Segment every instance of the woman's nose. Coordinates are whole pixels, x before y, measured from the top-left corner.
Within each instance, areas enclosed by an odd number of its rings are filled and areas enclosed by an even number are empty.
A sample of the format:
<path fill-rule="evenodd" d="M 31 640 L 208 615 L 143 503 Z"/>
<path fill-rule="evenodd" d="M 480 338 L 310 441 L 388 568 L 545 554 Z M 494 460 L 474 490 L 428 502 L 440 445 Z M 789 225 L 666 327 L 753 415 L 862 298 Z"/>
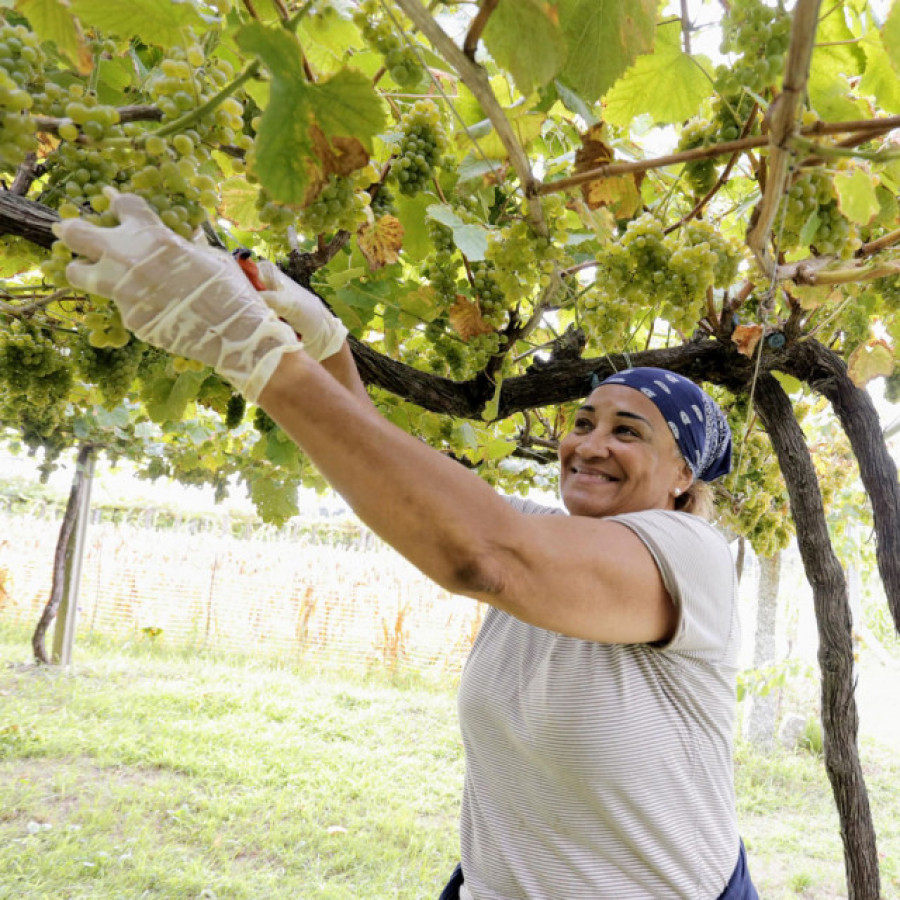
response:
<path fill-rule="evenodd" d="M 600 457 L 604 458 L 609 455 L 610 447 L 610 437 L 607 433 L 603 432 L 598 429 L 594 429 L 589 433 L 583 436 L 582 441 L 578 443 L 577 451 L 583 458 Z"/>

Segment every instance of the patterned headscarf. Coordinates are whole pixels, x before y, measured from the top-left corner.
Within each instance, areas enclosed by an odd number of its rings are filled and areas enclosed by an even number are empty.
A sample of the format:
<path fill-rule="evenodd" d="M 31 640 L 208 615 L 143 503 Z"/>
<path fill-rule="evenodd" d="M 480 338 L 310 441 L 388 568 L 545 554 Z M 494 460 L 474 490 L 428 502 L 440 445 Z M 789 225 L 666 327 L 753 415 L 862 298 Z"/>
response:
<path fill-rule="evenodd" d="M 650 399 L 662 413 L 684 458 L 696 478 L 709 482 L 731 471 L 732 435 L 725 416 L 713 399 L 689 379 L 667 370 L 648 367 L 625 369 L 601 381 L 592 382 L 593 387 L 610 384 L 621 384 L 638 390 Z"/>

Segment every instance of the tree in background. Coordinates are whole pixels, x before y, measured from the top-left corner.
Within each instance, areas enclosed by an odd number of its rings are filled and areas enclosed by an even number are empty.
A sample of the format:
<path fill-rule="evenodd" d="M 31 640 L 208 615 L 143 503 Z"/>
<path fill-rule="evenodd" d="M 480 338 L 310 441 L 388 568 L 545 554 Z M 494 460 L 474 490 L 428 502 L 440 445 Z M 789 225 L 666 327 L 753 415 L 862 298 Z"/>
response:
<path fill-rule="evenodd" d="M 658 18 L 656 0 L 484 0 L 480 3 L 310 0 L 150 0 L 124 5 L 94 0 L 14 0 L 0 29 L 0 232 L 5 233 L 0 302 L 0 421 L 51 464 L 61 450 L 106 433 L 109 454 L 135 458 L 145 474 L 226 486 L 242 479 L 263 515 L 276 522 L 292 515 L 294 488 L 316 478 L 305 459 L 265 415 L 245 405 L 216 374 L 144 346 L 124 330 L 112 305 L 69 289 L 64 272 L 68 256 L 49 230 L 58 217 L 85 215 L 112 226 L 103 185 L 142 194 L 173 231 L 280 261 L 293 278 L 314 288 L 350 327 L 359 369 L 386 415 L 502 486 L 542 485 L 567 418 L 556 407 L 585 395 L 592 379 L 628 365 L 661 365 L 708 384 L 731 409 L 737 465 L 719 495 L 722 522 L 772 557 L 796 530 L 819 621 L 825 759 L 841 819 L 851 898 L 880 896 L 874 832 L 857 753 L 851 627 L 846 582 L 829 538 L 822 495 L 840 487 L 841 468 L 817 473 L 799 419 L 815 392 L 828 400 L 851 446 L 874 513 L 878 563 L 895 624 L 900 623 L 900 490 L 865 384 L 875 376 L 900 381 L 896 367 L 900 162 L 892 135 L 900 120 L 900 8 L 858 0 L 798 0 L 790 10 L 755 0 L 688 5 Z M 694 51 L 703 15 L 721 32 L 722 65 Z"/>

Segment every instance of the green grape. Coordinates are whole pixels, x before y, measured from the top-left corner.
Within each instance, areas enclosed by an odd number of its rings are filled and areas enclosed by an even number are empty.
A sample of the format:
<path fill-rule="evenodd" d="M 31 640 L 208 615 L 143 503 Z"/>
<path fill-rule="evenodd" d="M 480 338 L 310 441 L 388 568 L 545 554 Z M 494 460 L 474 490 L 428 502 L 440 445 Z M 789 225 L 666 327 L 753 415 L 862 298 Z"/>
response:
<path fill-rule="evenodd" d="M 413 196 L 421 192 L 433 178 L 435 169 L 444 151 L 446 140 L 440 121 L 440 115 L 436 104 L 428 99 L 416 102 L 401 119 L 400 126 L 402 133 L 397 145 L 397 156 L 392 165 L 391 174 L 401 194 Z"/>
<path fill-rule="evenodd" d="M 348 177 L 332 175 L 314 200 L 302 209 L 297 219 L 305 234 L 317 235 L 339 230 L 355 231 L 366 219 L 366 212 L 368 193 L 355 191 L 352 180 Z"/>
<path fill-rule="evenodd" d="M 453 258 L 456 249 L 450 228 L 432 220 L 428 220 L 429 234 L 435 249 L 428 263 L 423 269 L 423 273 L 428 279 L 440 303 L 448 308 L 457 301 L 457 285 L 456 276 L 458 264 Z"/>
<path fill-rule="evenodd" d="M 378 185 L 371 202 L 371 208 L 373 215 L 376 220 L 385 215 L 396 215 L 395 197 L 386 184 L 383 183 Z"/>
<path fill-rule="evenodd" d="M 211 373 L 201 385 L 196 399 L 199 404 L 215 412 L 221 417 L 225 418 L 233 393 L 233 389 L 229 383 L 215 373 Z"/>
<path fill-rule="evenodd" d="M 376 0 L 365 0 L 358 5 L 353 15 L 353 21 L 359 28 L 364 41 L 384 57 L 384 66 L 392 79 L 400 88 L 411 88 L 417 86 L 425 74 L 414 51 L 407 43 L 405 39 L 395 34 L 391 25 L 382 15 L 381 6 Z"/>
<path fill-rule="evenodd" d="M 225 420 L 225 426 L 229 429 L 233 429 L 239 426 L 243 420 L 246 408 L 246 399 L 240 394 L 236 393 L 232 393 L 227 405 Z"/>
<path fill-rule="evenodd" d="M 71 368 L 66 348 L 56 343 L 50 333 L 30 323 L 14 320 L 0 334 L 0 417 L 18 430 L 24 442 L 32 449 L 45 448 L 45 462 L 59 455 L 64 442 L 60 435 L 66 419 L 68 394 L 72 386 Z"/>
<path fill-rule="evenodd" d="M 735 0 L 729 4 L 722 23 L 722 39 L 721 52 L 738 54 L 738 58 L 730 65 L 721 67 L 717 72 L 717 89 L 720 93 L 729 96 L 738 94 L 744 86 L 760 95 L 774 83 L 783 71 L 786 55 L 790 42 L 791 14 L 784 9 L 767 6 L 762 0 Z"/>
<path fill-rule="evenodd" d="M 684 171 L 685 178 L 695 197 L 702 197 L 712 188 L 716 181 L 717 175 L 716 163 L 715 159 L 702 159 L 686 162 Z M 718 139 L 718 130 L 714 124 L 700 120 L 692 120 L 683 128 L 678 147 L 679 152 L 712 145 Z"/>
<path fill-rule="evenodd" d="M 93 342 L 94 332 L 87 333 L 80 332 L 72 348 L 73 363 L 78 374 L 87 382 L 97 386 L 107 407 L 113 407 L 127 396 L 137 376 L 146 347 L 144 343 L 133 337 L 122 346 L 96 346 Z"/>
<path fill-rule="evenodd" d="M 802 173 L 793 181 L 782 202 L 786 205 L 778 238 L 780 246 L 785 250 L 810 245 L 818 254 L 833 255 L 848 258 L 854 254 L 861 244 L 858 226 L 845 217 L 840 211 L 831 176 L 825 169 L 814 169 Z"/>
<path fill-rule="evenodd" d="M 255 429 L 262 435 L 267 435 L 279 427 L 277 424 L 261 407 L 257 407 L 254 413 L 253 424 Z"/>
<path fill-rule="evenodd" d="M 29 153 L 35 152 L 37 148 L 36 126 L 30 112 L 34 104 L 34 94 L 40 90 L 45 57 L 36 36 L 22 25 L 12 25 L 0 20 L 0 118 L 0 170 L 15 171 Z"/>

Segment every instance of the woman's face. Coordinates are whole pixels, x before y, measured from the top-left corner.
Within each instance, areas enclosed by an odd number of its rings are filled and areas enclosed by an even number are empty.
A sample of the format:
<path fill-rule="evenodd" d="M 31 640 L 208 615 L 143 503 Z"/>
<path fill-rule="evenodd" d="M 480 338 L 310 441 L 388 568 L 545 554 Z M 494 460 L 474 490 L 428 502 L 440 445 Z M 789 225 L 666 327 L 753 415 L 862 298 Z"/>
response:
<path fill-rule="evenodd" d="M 612 384 L 596 388 L 577 412 L 572 430 L 561 442 L 558 450 L 561 466 L 561 497 L 570 514 L 599 517 L 648 509 L 674 509 L 675 489 L 683 491 L 691 484 L 692 476 L 662 415 L 650 399 L 631 387 Z"/>

